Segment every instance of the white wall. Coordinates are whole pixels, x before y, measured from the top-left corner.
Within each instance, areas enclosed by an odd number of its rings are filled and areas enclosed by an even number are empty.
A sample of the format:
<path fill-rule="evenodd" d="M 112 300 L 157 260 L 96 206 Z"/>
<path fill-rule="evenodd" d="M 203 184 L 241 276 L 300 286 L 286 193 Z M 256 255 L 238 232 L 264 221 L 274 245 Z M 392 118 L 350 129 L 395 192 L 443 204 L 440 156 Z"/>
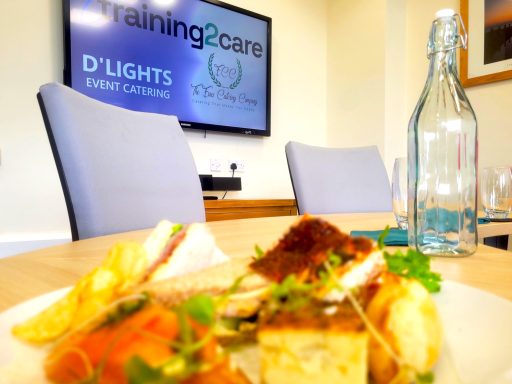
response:
<path fill-rule="evenodd" d="M 407 108 L 406 103 L 406 79 L 404 75 L 407 69 L 407 59 L 406 39 L 409 34 L 407 30 L 407 21 L 406 8 L 407 0 L 388 0 L 386 6 L 385 47 L 385 109 L 384 130 L 385 144 L 384 159 L 391 181 L 391 172 L 395 158 L 405 156 L 407 152 L 407 129 L 410 113 Z"/>
<path fill-rule="evenodd" d="M 384 152 L 385 80 L 385 36 L 382 32 L 385 26 L 386 2 L 382 0 L 352 1 L 347 0 L 330 0 L 328 14 L 328 61 L 327 70 L 328 86 L 327 91 L 328 119 L 328 141 L 330 146 L 339 146 L 343 147 L 373 145 L 378 145 L 382 156 Z"/>
<path fill-rule="evenodd" d="M 35 96 L 39 85 L 52 81 L 62 81 L 63 56 L 60 0 L 5 1 L 0 22 L 2 56 L 0 62 L 0 151 L 1 155 L 0 174 L 0 241 L 32 240 L 69 237 L 69 226 L 62 192 Z M 247 168 L 242 175 L 242 192 L 229 192 L 227 198 L 293 198 L 283 147 L 289 139 L 325 145 L 326 139 L 326 27 L 326 1 L 292 0 L 231 0 L 232 4 L 273 17 L 272 94 L 272 134 L 271 138 L 251 137 L 214 133 L 190 132 L 186 133 L 194 155 L 199 173 L 209 173 L 209 158 L 234 158 L 244 160 Z"/>
<path fill-rule="evenodd" d="M 40 84 L 50 81 L 60 79 L 63 65 L 61 14 L 59 0 L 39 0 L 38 1 L 2 2 L 2 10 L 0 18 L 1 53 L 0 64 L 0 149 L 1 153 L 0 176 L 0 240 L 7 240 L 56 238 L 68 236 L 68 221 L 63 196 L 36 99 L 36 93 Z"/>

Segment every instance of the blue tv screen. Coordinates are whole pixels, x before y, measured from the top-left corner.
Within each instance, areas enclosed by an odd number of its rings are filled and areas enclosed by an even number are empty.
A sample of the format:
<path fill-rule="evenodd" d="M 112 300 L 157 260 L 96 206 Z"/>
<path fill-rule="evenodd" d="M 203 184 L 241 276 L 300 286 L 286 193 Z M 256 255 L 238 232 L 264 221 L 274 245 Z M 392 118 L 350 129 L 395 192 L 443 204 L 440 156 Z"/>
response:
<path fill-rule="evenodd" d="M 82 93 L 98 100 L 132 110 L 165 114 L 176 115 L 183 128 L 231 132 L 270 137 L 271 18 L 214 0 L 63 0 L 65 56 L 64 83 Z"/>

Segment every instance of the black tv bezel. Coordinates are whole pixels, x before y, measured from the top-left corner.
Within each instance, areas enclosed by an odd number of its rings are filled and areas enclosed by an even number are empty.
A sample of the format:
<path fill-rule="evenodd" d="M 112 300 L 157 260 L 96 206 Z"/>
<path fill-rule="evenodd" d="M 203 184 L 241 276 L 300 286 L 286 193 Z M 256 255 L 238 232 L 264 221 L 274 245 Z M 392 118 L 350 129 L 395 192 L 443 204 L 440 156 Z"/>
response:
<path fill-rule="evenodd" d="M 188 121 L 180 121 L 181 128 L 202 131 L 222 132 L 267 137 L 271 136 L 271 55 L 272 49 L 271 45 L 272 39 L 272 18 L 217 0 L 197 0 L 207 3 L 235 12 L 267 22 L 267 64 L 266 99 L 266 126 L 264 130 L 249 128 L 237 127 L 203 123 Z M 64 57 L 63 80 L 64 84 L 72 88 L 71 73 L 71 42 L 70 31 L 71 27 L 70 22 L 70 0 L 62 0 L 63 20 Z"/>

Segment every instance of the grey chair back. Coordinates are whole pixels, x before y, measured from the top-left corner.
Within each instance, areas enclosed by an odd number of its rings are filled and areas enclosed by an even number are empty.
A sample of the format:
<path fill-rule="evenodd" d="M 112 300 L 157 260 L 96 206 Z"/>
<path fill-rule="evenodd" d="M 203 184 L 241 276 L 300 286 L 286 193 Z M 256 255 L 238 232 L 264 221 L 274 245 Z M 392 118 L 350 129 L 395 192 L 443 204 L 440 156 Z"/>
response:
<path fill-rule="evenodd" d="M 50 83 L 40 87 L 38 99 L 66 201 L 73 240 L 82 239 L 126 231 L 153 227 L 163 218 L 179 223 L 201 222 L 206 220 L 200 182 L 193 157 L 177 117 L 164 115 L 131 111 L 95 100 L 59 83 Z"/>
<path fill-rule="evenodd" d="M 308 145 L 296 142 L 287 142 L 285 149 L 292 184 L 298 208 L 299 214 L 309 213 L 314 214 L 337 213 L 377 212 L 392 211 L 392 202 L 390 184 L 385 167 L 376 146 L 349 148 L 327 148 Z"/>

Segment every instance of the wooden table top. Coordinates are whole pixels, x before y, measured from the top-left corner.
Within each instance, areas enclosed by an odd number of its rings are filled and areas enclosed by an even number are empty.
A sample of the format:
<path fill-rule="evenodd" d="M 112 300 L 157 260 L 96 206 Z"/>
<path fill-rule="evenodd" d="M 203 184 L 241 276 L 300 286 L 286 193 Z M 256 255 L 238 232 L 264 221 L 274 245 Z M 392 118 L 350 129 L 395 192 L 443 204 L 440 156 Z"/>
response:
<path fill-rule="evenodd" d="M 21 302 L 41 294 L 74 284 L 80 277 L 102 262 L 109 248 L 119 240 L 129 240 L 144 241 L 152 229 L 148 229 L 73 242 L 40 250 L 0 259 L 0 312 Z M 476 254 L 462 258 L 432 258 L 432 269 L 441 273 L 444 279 L 464 283 L 512 300 L 512 253 L 479 244 Z M 254 255 L 254 247 L 257 243 L 263 250 L 272 246 L 297 218 L 292 216 L 231 220 L 206 223 L 216 238 L 218 246 L 228 255 L 235 257 L 244 257 Z M 374 213 L 370 214 L 347 214 L 321 215 L 347 233 L 353 230 L 376 230 L 395 225 L 392 213 Z"/>

